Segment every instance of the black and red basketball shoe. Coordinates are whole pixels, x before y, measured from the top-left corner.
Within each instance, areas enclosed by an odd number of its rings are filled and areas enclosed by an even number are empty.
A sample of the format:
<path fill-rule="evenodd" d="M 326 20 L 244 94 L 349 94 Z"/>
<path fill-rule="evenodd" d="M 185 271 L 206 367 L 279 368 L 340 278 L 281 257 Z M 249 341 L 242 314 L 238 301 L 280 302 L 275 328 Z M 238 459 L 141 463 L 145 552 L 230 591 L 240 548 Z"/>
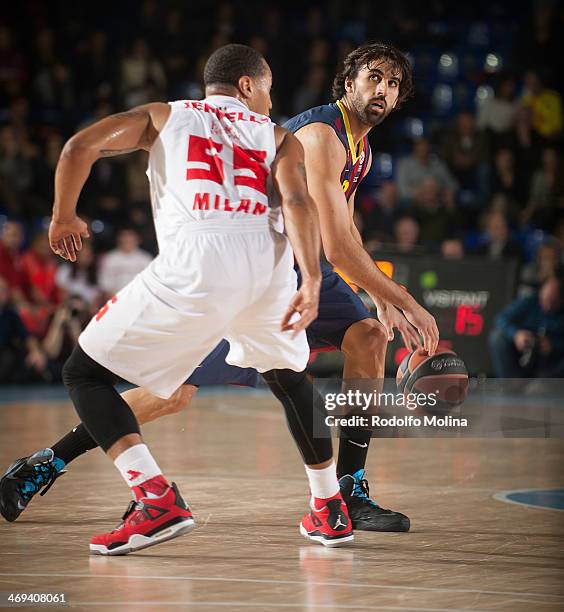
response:
<path fill-rule="evenodd" d="M 122 523 L 111 532 L 92 537 L 90 545 L 90 553 L 104 555 L 123 555 L 155 545 L 183 535 L 194 529 L 195 525 L 191 511 L 182 498 L 175 483 L 172 484 L 161 497 L 146 497 L 142 487 L 133 487 L 138 501 L 132 501 L 122 518 Z"/>
<path fill-rule="evenodd" d="M 313 497 L 313 507 L 308 515 L 304 515 L 300 524 L 300 533 L 308 539 L 322 544 L 328 547 L 337 547 L 353 541 L 354 537 L 351 523 L 346 506 L 339 492 L 336 495 L 331 498 L 322 500 Z"/>
<path fill-rule="evenodd" d="M 364 469 L 360 469 L 352 475 L 343 475 L 339 480 L 340 491 L 350 516 L 354 530 L 361 530 L 385 532 L 407 532 L 410 528 L 410 519 L 400 512 L 382 508 L 370 498 L 368 483 L 364 476 Z"/>

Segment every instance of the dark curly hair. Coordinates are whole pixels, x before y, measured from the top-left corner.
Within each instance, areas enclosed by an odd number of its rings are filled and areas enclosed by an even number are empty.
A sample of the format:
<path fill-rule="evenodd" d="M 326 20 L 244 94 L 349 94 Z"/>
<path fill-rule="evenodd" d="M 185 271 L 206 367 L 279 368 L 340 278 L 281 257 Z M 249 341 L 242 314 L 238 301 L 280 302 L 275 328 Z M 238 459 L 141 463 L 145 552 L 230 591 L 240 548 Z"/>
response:
<path fill-rule="evenodd" d="M 257 51 L 251 47 L 240 44 L 228 44 L 216 50 L 208 59 L 204 69 L 204 82 L 205 86 L 216 85 L 227 85 L 236 86 L 240 77 L 244 76 L 248 76 L 252 78 L 259 78 L 263 76 L 267 70 L 263 56 Z"/>
<path fill-rule="evenodd" d="M 345 96 L 345 80 L 348 78 L 355 79 L 361 69 L 376 61 L 389 63 L 393 71 L 401 76 L 397 108 L 407 99 L 413 95 L 414 88 L 413 83 L 413 69 L 406 55 L 395 47 L 385 43 L 376 42 L 363 45 L 349 53 L 344 61 L 343 70 L 336 75 L 333 83 L 332 94 L 335 101 Z"/>

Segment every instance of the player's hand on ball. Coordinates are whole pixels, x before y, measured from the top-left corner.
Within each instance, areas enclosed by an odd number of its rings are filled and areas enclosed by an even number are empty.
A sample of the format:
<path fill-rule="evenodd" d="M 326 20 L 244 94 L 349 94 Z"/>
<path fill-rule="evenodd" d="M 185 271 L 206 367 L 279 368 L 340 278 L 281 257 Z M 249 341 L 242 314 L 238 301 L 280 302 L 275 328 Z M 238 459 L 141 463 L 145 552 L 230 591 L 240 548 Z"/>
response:
<path fill-rule="evenodd" d="M 378 319 L 386 329 L 389 341 L 394 340 L 394 328 L 398 329 L 402 337 L 406 349 L 410 352 L 421 346 L 421 342 L 416 330 L 407 320 L 403 313 L 391 304 L 380 302 L 377 307 Z"/>
<path fill-rule="evenodd" d="M 88 238 L 89 234 L 87 224 L 76 215 L 67 221 L 56 221 L 52 218 L 49 228 L 49 243 L 52 250 L 55 254 L 61 256 L 63 259 L 74 262 L 76 261 L 76 253 L 82 249 L 82 237 Z"/>
<path fill-rule="evenodd" d="M 410 323 L 417 329 L 423 340 L 423 347 L 430 357 L 436 351 L 439 339 L 439 331 L 434 317 L 425 309 L 413 300 L 413 305 L 403 310 L 406 319 Z"/>
<path fill-rule="evenodd" d="M 281 322 L 281 331 L 293 331 L 292 337 L 294 337 L 300 332 L 305 329 L 317 318 L 320 289 L 320 281 L 316 280 L 304 280 L 299 289 L 291 301 L 289 306 Z M 295 319 L 295 314 L 299 314 L 299 318 Z"/>

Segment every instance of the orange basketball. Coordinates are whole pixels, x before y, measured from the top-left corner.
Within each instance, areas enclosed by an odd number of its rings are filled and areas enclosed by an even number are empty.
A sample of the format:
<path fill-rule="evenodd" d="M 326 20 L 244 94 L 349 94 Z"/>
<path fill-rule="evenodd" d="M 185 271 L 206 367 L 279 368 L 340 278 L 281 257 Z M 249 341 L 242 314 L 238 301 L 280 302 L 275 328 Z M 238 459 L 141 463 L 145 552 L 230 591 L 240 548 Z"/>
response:
<path fill-rule="evenodd" d="M 436 399 L 436 404 L 432 405 L 427 402 L 425 406 L 426 411 L 438 414 L 445 414 L 463 402 L 468 392 L 468 372 L 463 360 L 453 351 L 449 349 L 441 349 L 431 357 L 422 349 L 417 349 L 404 357 L 397 370 L 396 379 L 398 390 L 406 395 L 423 393 L 429 396 L 433 394 Z"/>

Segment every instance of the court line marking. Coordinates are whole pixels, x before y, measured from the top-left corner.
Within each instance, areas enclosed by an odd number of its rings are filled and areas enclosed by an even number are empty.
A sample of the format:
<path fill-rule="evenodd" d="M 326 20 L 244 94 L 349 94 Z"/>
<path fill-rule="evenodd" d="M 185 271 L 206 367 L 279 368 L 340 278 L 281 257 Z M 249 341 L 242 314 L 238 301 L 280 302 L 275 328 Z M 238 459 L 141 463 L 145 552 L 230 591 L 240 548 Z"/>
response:
<path fill-rule="evenodd" d="M 63 385 L 59 385 L 49 387 L 49 392 L 46 398 L 40 389 L 34 389 L 30 391 L 24 391 L 20 394 L 19 392 L 11 390 L 9 395 L 0 394 L 0 407 L 17 408 L 17 404 L 26 403 L 35 403 L 39 402 L 47 404 L 66 402 L 71 406 L 71 400 Z M 236 385 L 205 385 L 198 390 L 197 397 L 223 397 L 230 394 L 236 396 L 253 395 L 257 397 L 266 396 L 274 397 L 269 389 L 264 387 L 240 387 Z M 120 385 L 118 388 L 119 393 L 136 387 L 130 385 Z"/>
<path fill-rule="evenodd" d="M 124 606 L 128 605 L 145 606 L 159 605 L 166 606 L 212 606 L 216 607 L 229 606 L 259 607 L 260 609 L 277 608 L 324 609 L 328 609 L 335 610 L 337 606 L 338 609 L 365 610 L 396 610 L 404 612 L 492 612 L 487 610 L 472 608 L 439 608 L 391 606 L 376 606 L 361 604 L 360 605 L 336 603 L 323 604 L 307 603 L 271 603 L 248 601 L 200 601 L 196 600 L 174 601 L 149 601 L 145 600 L 141 601 L 98 601 L 86 602 L 73 600 L 69 602 L 68 606 L 94 606 L 115 605 Z"/>
<path fill-rule="evenodd" d="M 513 490 L 507 490 L 496 493 L 492 496 L 496 500 L 511 504 L 517 505 L 523 507 L 523 506 L 538 510 L 546 510 L 551 511 L 564 512 L 564 508 L 554 508 L 521 502 L 507 498 L 507 496 L 514 493 L 539 492 L 543 492 L 558 489 L 563 489 L 564 487 L 555 487 L 549 488 L 546 487 L 542 488 L 532 488 Z"/>
<path fill-rule="evenodd" d="M 0 577 L 27 577 L 68 578 L 102 578 L 126 580 L 133 579 L 152 580 L 221 582 L 293 585 L 337 587 L 362 588 L 366 589 L 428 591 L 434 592 L 467 593 L 493 595 L 503 595 L 525 597 L 564 599 L 564 595 L 544 593 L 504 591 L 473 589 L 466 589 L 443 587 L 418 587 L 414 586 L 339 582 L 322 582 L 274 579 L 228 578 L 222 577 L 135 575 L 126 575 L 71 573 L 62 572 L 58 573 L 12 573 L 0 572 Z"/>
<path fill-rule="evenodd" d="M 413 491 L 439 491 L 442 493 L 470 493 L 474 492 L 492 494 L 493 487 L 467 487 L 455 485 L 436 486 L 430 485 L 418 485 L 412 484 L 406 485 L 399 483 L 388 482 L 380 483 L 374 480 L 375 486 L 382 492 L 386 494 L 393 493 L 403 493 Z M 197 481 L 198 480 L 204 480 L 208 483 L 210 480 L 229 481 L 234 481 L 243 480 L 247 483 L 250 478 L 248 474 L 232 475 L 219 474 L 199 473 L 179 473 L 167 472 L 167 477 L 171 480 L 177 481 L 185 479 Z M 297 483 L 303 485 L 306 477 L 257 476 L 252 478 L 253 482 L 284 483 Z M 98 473 L 96 477 L 104 481 L 115 480 L 115 472 L 108 470 L 107 473 Z M 111 465 L 108 461 L 107 466 Z M 381 497 L 380 493 L 377 497 Z M 560 488 L 556 486 L 554 488 Z"/>

